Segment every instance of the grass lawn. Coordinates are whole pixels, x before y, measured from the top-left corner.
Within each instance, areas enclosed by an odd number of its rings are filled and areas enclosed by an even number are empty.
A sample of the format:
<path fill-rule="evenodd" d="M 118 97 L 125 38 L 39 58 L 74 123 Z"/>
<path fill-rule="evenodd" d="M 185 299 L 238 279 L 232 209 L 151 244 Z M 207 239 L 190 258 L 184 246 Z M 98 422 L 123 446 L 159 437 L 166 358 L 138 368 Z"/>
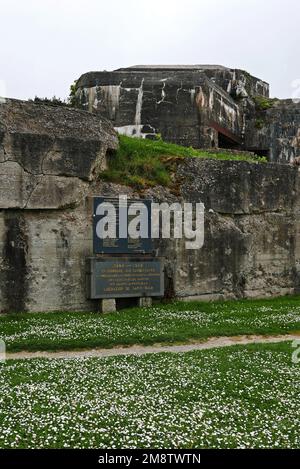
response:
<path fill-rule="evenodd" d="M 59 448 L 63 447 L 98 448 L 300 448 L 299 400 L 300 366 L 292 363 L 292 348 L 290 343 L 275 344 L 241 346 L 180 354 L 154 354 L 141 357 L 130 356 L 101 359 L 39 359 L 11 361 L 1 365 L 0 384 L 0 419 L 1 425 L 0 448 Z"/>
<path fill-rule="evenodd" d="M 187 157 L 207 159 L 249 161 L 253 163 L 266 162 L 266 158 L 253 155 L 242 154 L 233 153 L 228 150 L 214 153 L 210 151 L 200 150 L 168 143 L 161 140 L 153 140 L 136 138 L 119 135 L 119 149 L 113 154 L 108 163 L 109 168 L 101 173 L 101 178 L 113 182 L 124 184 L 138 188 L 150 187 L 155 185 L 172 186 L 172 174 L 176 170 L 176 165 L 181 162 Z"/>
<path fill-rule="evenodd" d="M 100 347 L 111 347 L 117 345 L 143 344 L 184 342 L 191 340 L 199 340 L 214 336 L 225 336 L 247 334 L 281 334 L 300 331 L 300 297 L 284 297 L 276 299 L 251 301 L 249 300 L 207 303 L 203 302 L 195 302 L 187 303 L 179 302 L 158 305 L 147 309 L 129 309 L 106 315 L 95 313 L 77 313 L 73 312 L 8 314 L 0 316 L 0 339 L 4 339 L 8 351 L 29 350 L 65 350 L 77 348 Z"/>

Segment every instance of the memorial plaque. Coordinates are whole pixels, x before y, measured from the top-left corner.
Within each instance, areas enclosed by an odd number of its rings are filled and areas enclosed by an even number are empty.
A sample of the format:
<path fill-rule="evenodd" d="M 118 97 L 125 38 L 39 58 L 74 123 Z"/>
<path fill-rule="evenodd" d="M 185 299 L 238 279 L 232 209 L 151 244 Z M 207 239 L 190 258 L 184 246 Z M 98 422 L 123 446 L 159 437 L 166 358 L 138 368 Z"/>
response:
<path fill-rule="evenodd" d="M 113 254 L 150 253 L 153 251 L 153 246 L 151 236 L 151 205 L 152 201 L 149 199 L 127 199 L 123 202 L 117 197 L 99 197 L 93 197 L 93 250 L 94 254 Z M 128 235 L 128 225 L 134 216 L 128 214 L 128 210 L 131 204 L 140 204 L 142 209 L 147 209 L 147 238 L 143 238 L 141 237 L 136 239 L 132 238 Z M 108 237 L 103 239 L 98 236 L 97 229 L 98 224 L 107 214 L 99 214 L 99 207 L 104 203 L 108 203 L 114 205 L 116 216 L 116 237 L 114 238 Z"/>
<path fill-rule="evenodd" d="M 164 296 L 164 287 L 163 264 L 161 260 L 156 258 L 132 258 L 128 259 L 120 258 L 87 258 L 87 265 L 88 296 L 92 299 L 137 297 Z"/>

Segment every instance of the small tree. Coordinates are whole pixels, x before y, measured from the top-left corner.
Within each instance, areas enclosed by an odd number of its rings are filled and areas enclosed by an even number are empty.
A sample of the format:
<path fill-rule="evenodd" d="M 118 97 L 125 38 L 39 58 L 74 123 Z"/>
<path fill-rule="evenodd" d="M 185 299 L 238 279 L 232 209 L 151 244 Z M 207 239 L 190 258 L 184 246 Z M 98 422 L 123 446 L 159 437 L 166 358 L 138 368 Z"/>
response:
<path fill-rule="evenodd" d="M 78 100 L 76 94 L 76 90 L 77 80 L 75 80 L 70 86 L 70 91 L 68 99 L 68 105 L 72 107 L 76 107 L 78 104 Z"/>

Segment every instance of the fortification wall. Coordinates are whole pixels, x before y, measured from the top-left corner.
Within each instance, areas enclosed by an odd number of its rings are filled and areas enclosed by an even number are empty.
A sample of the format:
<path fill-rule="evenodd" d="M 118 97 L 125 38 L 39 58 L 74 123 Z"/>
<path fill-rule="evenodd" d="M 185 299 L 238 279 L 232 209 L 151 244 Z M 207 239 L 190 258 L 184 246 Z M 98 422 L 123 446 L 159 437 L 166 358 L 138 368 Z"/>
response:
<path fill-rule="evenodd" d="M 247 120 L 245 135 L 245 146 L 251 151 L 264 150 L 268 153 L 269 161 L 276 162 L 283 164 L 291 163 L 300 157 L 300 103 L 292 100 L 276 100 L 268 104 L 272 107 L 265 110 L 252 110 Z"/>
<path fill-rule="evenodd" d="M 296 103 L 291 100 L 269 100 L 269 85 L 246 72 L 215 65 L 200 65 L 196 66 L 139 66 L 124 68 L 110 72 L 90 72 L 81 76 L 76 84 L 76 104 L 93 113 L 100 113 L 109 119 L 118 132 L 145 138 L 153 138 L 160 134 L 165 141 L 198 148 L 237 148 L 253 151 L 266 156 L 271 162 L 290 163 L 300 156 L 300 103 Z M 257 106 L 256 98 L 260 98 L 262 104 Z"/>
<path fill-rule="evenodd" d="M 177 168 L 178 195 L 174 195 L 166 188 L 156 187 L 139 194 L 127 187 L 103 182 L 99 177 L 106 164 L 107 151 L 112 155 L 117 145 L 117 137 L 110 123 L 86 112 L 11 101 L 0 105 L 1 141 L 0 158 L 0 311 L 98 310 L 98 301 L 86 300 L 85 273 L 85 258 L 92 255 L 92 215 L 88 201 L 90 196 L 127 194 L 136 197 L 150 197 L 158 201 L 204 202 L 205 206 L 205 243 L 201 250 L 186 250 L 184 240 L 157 240 L 158 254 L 165 258 L 165 296 L 210 299 L 279 295 L 299 291 L 299 227 L 299 176 L 297 167 L 274 164 L 252 164 L 247 162 L 187 159 Z"/>

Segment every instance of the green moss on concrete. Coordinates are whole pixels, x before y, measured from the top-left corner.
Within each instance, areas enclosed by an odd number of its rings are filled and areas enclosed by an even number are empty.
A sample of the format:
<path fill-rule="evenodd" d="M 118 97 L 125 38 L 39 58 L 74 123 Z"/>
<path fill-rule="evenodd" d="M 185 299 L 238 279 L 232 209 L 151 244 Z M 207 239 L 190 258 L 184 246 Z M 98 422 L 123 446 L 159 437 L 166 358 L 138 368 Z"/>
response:
<path fill-rule="evenodd" d="M 256 96 L 254 99 L 256 108 L 258 111 L 264 111 L 269 109 L 273 107 L 279 102 L 278 98 L 269 98 L 260 96 Z"/>

